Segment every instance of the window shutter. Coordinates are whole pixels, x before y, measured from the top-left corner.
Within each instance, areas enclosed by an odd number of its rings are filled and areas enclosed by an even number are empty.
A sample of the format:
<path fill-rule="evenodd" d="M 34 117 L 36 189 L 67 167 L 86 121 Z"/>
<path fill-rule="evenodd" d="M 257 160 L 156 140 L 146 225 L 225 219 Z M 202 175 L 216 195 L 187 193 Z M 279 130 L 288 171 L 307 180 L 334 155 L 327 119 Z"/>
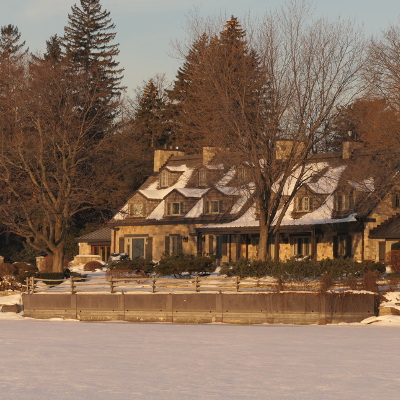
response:
<path fill-rule="evenodd" d="M 338 236 L 334 236 L 333 239 L 333 256 L 334 258 L 338 258 Z"/>
<path fill-rule="evenodd" d="M 169 201 L 167 204 L 167 213 L 165 214 L 170 215 L 171 215 L 171 205 L 172 205 Z"/>
<path fill-rule="evenodd" d="M 170 254 L 170 238 L 169 236 L 165 236 L 165 254 L 168 255 Z"/>
<path fill-rule="evenodd" d="M 347 258 L 351 258 L 352 256 L 352 238 L 349 234 L 346 238 L 346 256 Z"/>
<path fill-rule="evenodd" d="M 313 198 L 311 197 L 309 197 L 309 211 L 313 211 Z"/>
<path fill-rule="evenodd" d="M 182 236 L 178 236 L 177 239 L 177 251 L 178 253 L 182 253 L 183 252 L 182 247 Z"/>
<path fill-rule="evenodd" d="M 223 211 L 223 200 L 220 200 L 219 203 L 219 212 L 222 213 Z"/>
<path fill-rule="evenodd" d="M 205 201 L 204 204 L 204 214 L 209 214 L 209 201 Z"/>
<path fill-rule="evenodd" d="M 119 253 L 124 253 L 124 238 L 122 237 L 120 238 L 119 239 Z"/>
<path fill-rule="evenodd" d="M 152 261 L 153 257 L 152 256 L 152 239 L 154 238 L 150 237 L 148 238 L 147 239 L 146 251 L 145 255 L 146 261 Z"/>

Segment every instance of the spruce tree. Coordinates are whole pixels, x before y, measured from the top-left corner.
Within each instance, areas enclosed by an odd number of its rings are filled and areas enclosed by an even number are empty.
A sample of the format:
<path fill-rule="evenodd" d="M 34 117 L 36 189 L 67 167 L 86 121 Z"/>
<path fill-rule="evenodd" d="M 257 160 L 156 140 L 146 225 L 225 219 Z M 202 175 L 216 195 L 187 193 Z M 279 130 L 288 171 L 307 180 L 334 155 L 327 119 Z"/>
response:
<path fill-rule="evenodd" d="M 118 113 L 118 102 L 123 88 L 121 84 L 123 69 L 118 67 L 119 63 L 114 59 L 119 55 L 118 44 L 113 43 L 116 35 L 115 26 L 110 19 L 110 12 L 103 10 L 99 0 L 80 0 L 80 7 L 76 5 L 72 6 L 71 12 L 68 16 L 68 24 L 64 29 L 65 33 L 62 42 L 63 54 L 68 60 L 72 73 L 83 74 L 86 78 L 87 86 L 84 91 L 90 90 L 98 95 L 90 113 L 90 118 L 94 118 L 93 135 L 101 138 L 110 130 Z"/>
<path fill-rule="evenodd" d="M 184 65 L 178 72 L 174 87 L 169 94 L 175 112 L 172 117 L 177 135 L 177 143 L 182 147 L 188 148 L 219 145 L 229 147 L 229 142 L 237 140 L 242 125 L 254 124 L 254 130 L 259 129 L 254 113 L 256 104 L 263 95 L 265 76 L 256 53 L 248 44 L 246 40 L 246 33 L 242 28 L 236 18 L 232 16 L 219 34 L 210 38 L 204 34 L 195 41 L 186 58 Z M 231 123 L 227 125 L 224 121 L 229 114 Z M 234 131 L 229 126 L 235 126 Z"/>
<path fill-rule="evenodd" d="M 16 26 L 10 24 L 5 26 L 1 27 L 0 32 L 0 113 L 1 129 L 5 132 L 12 134 L 15 128 L 14 125 L 18 119 L 16 114 L 17 110 L 16 104 L 17 98 L 21 93 L 24 80 L 25 68 L 25 63 L 27 52 L 25 48 L 25 41 L 21 41 L 21 34 L 19 30 Z"/>
<path fill-rule="evenodd" d="M 138 106 L 135 111 L 134 122 L 135 131 L 142 142 L 144 140 L 146 145 L 155 148 L 162 146 L 168 142 L 170 132 L 169 123 L 166 116 L 166 106 L 165 102 L 161 96 L 158 89 L 154 83 L 153 79 L 150 79 L 146 86 L 144 88 Z"/>

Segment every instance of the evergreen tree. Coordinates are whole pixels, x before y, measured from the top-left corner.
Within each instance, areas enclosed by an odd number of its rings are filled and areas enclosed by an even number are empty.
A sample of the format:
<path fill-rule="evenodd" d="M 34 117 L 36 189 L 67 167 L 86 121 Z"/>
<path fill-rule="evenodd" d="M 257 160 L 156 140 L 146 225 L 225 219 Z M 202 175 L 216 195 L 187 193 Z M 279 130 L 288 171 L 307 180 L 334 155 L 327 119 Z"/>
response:
<path fill-rule="evenodd" d="M 61 61 L 62 57 L 62 39 L 56 34 L 52 36 L 51 36 L 49 40 L 46 41 L 46 52 L 44 55 L 44 59 L 48 61 L 52 61 L 56 63 Z"/>
<path fill-rule="evenodd" d="M 175 111 L 171 116 L 177 136 L 176 144 L 184 148 L 193 148 L 209 145 L 229 146 L 229 142 L 237 140 L 241 124 L 249 125 L 249 121 L 256 126 L 257 119 L 254 115 L 255 104 L 265 93 L 265 74 L 262 70 L 259 60 L 255 51 L 251 49 L 245 39 L 246 34 L 234 16 L 226 23 L 222 32 L 210 38 L 205 34 L 201 35 L 189 51 L 183 66 L 178 72 L 173 89 L 169 94 L 172 104 L 171 108 Z M 224 121 L 228 114 L 231 120 L 236 122 L 236 128 L 233 132 Z M 260 129 L 258 124 L 253 130 Z"/>
<path fill-rule="evenodd" d="M 154 83 L 153 79 L 150 79 L 144 89 L 137 108 L 135 112 L 134 120 L 135 130 L 140 140 L 144 140 L 146 144 L 152 148 L 154 148 L 162 146 L 168 142 L 170 130 L 166 114 L 166 106 L 165 102 L 161 96 L 158 89 Z"/>
<path fill-rule="evenodd" d="M 21 93 L 24 80 L 23 78 L 25 71 L 25 63 L 27 52 L 25 48 L 25 41 L 21 41 L 21 34 L 16 26 L 10 24 L 5 26 L 1 27 L 0 32 L 0 113 L 1 129 L 9 134 L 13 134 L 15 122 L 17 122 L 16 105 L 17 98 Z"/>
<path fill-rule="evenodd" d="M 96 116 L 92 132 L 94 136 L 102 137 L 112 128 L 115 118 L 118 114 L 118 102 L 123 89 L 121 82 L 123 69 L 118 67 L 119 63 L 114 58 L 119 55 L 118 44 L 113 43 L 116 35 L 114 31 L 115 25 L 111 22 L 110 13 L 102 8 L 99 0 L 80 0 L 80 7 L 76 5 L 72 6 L 71 12 L 68 16 L 68 25 L 64 28 L 65 33 L 62 42 L 63 54 L 69 62 L 72 73 L 84 74 L 87 87 L 83 89 L 83 93 L 87 93 L 87 89 L 98 94 L 97 99 L 90 112 L 91 116 Z"/>

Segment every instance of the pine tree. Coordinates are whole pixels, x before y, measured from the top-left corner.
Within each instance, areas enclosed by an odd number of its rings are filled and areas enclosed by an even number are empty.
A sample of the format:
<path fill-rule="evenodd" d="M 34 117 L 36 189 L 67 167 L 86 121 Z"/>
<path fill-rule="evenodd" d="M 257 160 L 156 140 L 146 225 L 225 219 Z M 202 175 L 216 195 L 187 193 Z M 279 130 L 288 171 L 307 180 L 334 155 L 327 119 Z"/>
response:
<path fill-rule="evenodd" d="M 259 129 L 254 112 L 256 104 L 264 94 L 265 76 L 256 53 L 246 42 L 246 33 L 242 28 L 236 18 L 232 16 L 219 34 L 210 38 L 204 34 L 195 41 L 186 58 L 184 65 L 178 72 L 174 87 L 169 96 L 172 102 L 174 127 L 177 134 L 177 143 L 180 147 L 191 148 L 214 145 L 229 146 L 229 142 L 237 139 L 241 124 L 254 124 L 254 130 Z M 231 122 L 235 121 L 235 132 L 232 131 L 224 121 L 229 114 Z"/>
<path fill-rule="evenodd" d="M 153 79 L 150 79 L 146 86 L 145 86 L 137 108 L 135 111 L 134 124 L 136 133 L 140 139 L 145 141 L 148 146 L 155 148 L 162 146 L 168 142 L 170 131 L 168 121 L 166 115 L 166 106 L 165 102 L 161 96 L 158 89 L 154 83 Z"/>
<path fill-rule="evenodd" d="M 21 34 L 16 26 L 10 24 L 5 26 L 1 27 L 0 32 L 0 121 L 2 130 L 11 134 L 14 130 L 14 125 L 18 120 L 16 104 L 17 97 L 21 94 L 22 86 L 24 81 L 25 63 L 27 52 L 25 48 L 25 41 L 21 41 Z"/>
<path fill-rule="evenodd" d="M 113 125 L 114 120 L 118 113 L 118 102 L 123 88 L 121 84 L 123 69 L 118 67 L 119 63 L 114 58 L 119 55 L 118 44 L 113 43 L 116 35 L 114 31 L 115 26 L 111 21 L 110 12 L 103 10 L 99 0 L 80 0 L 80 8 L 76 4 L 72 7 L 71 12 L 68 16 L 68 24 L 64 29 L 65 33 L 62 41 L 63 55 L 69 62 L 72 72 L 86 75 L 87 86 L 84 90 L 88 89 L 98 94 L 97 99 L 90 112 L 91 118 L 95 116 L 96 121 L 93 127 L 93 135 L 101 137 L 108 132 Z"/>
<path fill-rule="evenodd" d="M 44 59 L 46 60 L 50 60 L 56 63 L 61 61 L 62 59 L 62 39 L 56 34 L 52 36 L 51 36 L 49 40 L 46 41 L 46 52 L 44 55 Z"/>

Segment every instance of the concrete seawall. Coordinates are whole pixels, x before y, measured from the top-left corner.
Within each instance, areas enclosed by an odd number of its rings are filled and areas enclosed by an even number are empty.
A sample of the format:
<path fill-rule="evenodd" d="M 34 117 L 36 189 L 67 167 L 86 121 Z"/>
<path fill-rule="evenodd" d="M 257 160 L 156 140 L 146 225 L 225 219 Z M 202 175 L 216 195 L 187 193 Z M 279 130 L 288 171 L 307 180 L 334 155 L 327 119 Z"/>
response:
<path fill-rule="evenodd" d="M 23 294 L 24 316 L 35 318 L 68 318 L 89 321 L 101 321 L 120 320 L 138 322 L 210 323 L 217 322 L 245 324 L 276 323 L 301 324 L 326 324 L 344 322 L 359 322 L 364 319 L 378 314 L 379 300 L 377 295 L 366 293 L 329 293 L 325 294 L 283 292 L 276 293 L 167 293 L 145 294 L 141 293 L 129 294 L 27 294 Z"/>

